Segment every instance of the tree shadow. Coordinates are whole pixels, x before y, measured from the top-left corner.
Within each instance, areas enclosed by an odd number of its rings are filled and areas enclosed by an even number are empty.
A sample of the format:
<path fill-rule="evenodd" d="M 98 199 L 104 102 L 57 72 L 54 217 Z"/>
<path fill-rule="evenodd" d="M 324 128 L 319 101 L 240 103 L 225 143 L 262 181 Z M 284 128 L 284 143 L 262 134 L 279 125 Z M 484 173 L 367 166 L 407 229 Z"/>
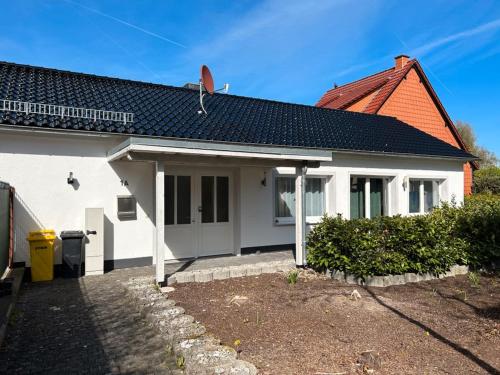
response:
<path fill-rule="evenodd" d="M 477 364 L 479 366 L 489 373 L 492 374 L 500 374 L 500 371 L 485 361 L 478 357 L 468 349 L 462 347 L 456 343 L 450 340 L 428 326 L 421 322 L 407 315 L 394 307 L 389 305 L 383 301 L 369 288 L 363 288 L 371 295 L 373 299 L 379 303 L 382 306 L 391 311 L 400 317 L 429 333 L 431 336 L 440 341 Z"/>

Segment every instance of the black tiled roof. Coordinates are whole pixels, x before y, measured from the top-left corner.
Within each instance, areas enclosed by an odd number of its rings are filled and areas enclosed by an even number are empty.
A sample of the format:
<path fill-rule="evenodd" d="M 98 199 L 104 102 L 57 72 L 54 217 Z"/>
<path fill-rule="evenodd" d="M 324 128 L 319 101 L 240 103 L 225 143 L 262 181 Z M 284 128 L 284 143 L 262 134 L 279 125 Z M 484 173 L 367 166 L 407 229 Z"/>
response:
<path fill-rule="evenodd" d="M 366 114 L 224 94 L 206 95 L 204 101 L 208 114 L 199 114 L 199 93 L 189 89 L 22 65 L 0 62 L 0 100 L 5 99 L 134 113 L 134 122 L 126 124 L 108 121 L 96 121 L 74 118 L 62 118 L 55 116 L 17 113 L 0 111 L 0 123 L 10 125 L 100 132 L 237 143 L 357 151 L 424 155 L 446 157 L 471 157 L 471 155 L 391 117 Z"/>

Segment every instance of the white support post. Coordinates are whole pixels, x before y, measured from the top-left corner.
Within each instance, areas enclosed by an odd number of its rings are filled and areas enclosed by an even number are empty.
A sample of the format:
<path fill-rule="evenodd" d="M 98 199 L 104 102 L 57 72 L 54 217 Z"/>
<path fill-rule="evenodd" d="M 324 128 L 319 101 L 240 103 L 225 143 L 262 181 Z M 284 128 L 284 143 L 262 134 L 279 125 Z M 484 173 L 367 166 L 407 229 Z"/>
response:
<path fill-rule="evenodd" d="M 306 223 L 305 200 L 305 182 L 307 169 L 306 165 L 301 167 L 296 167 L 295 194 L 295 223 L 296 261 L 296 265 L 301 266 L 306 264 L 305 254 L 306 246 Z"/>
<path fill-rule="evenodd" d="M 155 258 L 156 262 L 156 283 L 161 283 L 165 281 L 164 263 L 165 255 L 164 221 L 164 164 L 157 161 L 155 164 L 155 196 L 156 194 L 155 203 L 155 221 L 156 225 L 155 232 L 154 246 L 156 254 Z"/>
<path fill-rule="evenodd" d="M 371 214 L 370 209 L 371 209 L 370 204 L 370 178 L 367 177 L 365 180 L 365 218 L 371 218 Z"/>

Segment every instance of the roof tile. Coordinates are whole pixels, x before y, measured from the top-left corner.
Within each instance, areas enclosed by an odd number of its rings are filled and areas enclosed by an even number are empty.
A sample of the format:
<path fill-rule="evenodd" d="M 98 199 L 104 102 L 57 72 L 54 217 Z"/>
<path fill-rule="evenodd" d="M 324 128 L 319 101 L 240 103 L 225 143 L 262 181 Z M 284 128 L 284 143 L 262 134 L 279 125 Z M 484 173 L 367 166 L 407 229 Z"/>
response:
<path fill-rule="evenodd" d="M 125 124 L 108 121 L 92 121 L 81 119 L 0 111 L 0 123 L 20 126 L 141 135 L 209 141 L 339 150 L 436 156 L 443 157 L 471 157 L 471 155 L 410 126 L 392 117 L 373 115 L 224 94 L 216 94 L 205 97 L 205 104 L 208 114 L 199 114 L 199 92 L 189 89 L 29 66 L 0 62 L 0 100 L 6 99 L 134 113 L 134 122 Z"/>

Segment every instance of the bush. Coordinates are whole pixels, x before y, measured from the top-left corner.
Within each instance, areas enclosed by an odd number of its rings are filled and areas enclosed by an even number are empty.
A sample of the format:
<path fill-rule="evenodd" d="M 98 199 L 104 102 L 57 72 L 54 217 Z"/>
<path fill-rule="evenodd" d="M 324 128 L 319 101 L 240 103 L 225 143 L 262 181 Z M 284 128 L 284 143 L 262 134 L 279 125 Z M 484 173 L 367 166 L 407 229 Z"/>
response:
<path fill-rule="evenodd" d="M 487 167 L 484 167 L 474 172 L 474 192 L 478 193 L 500 194 L 500 168 L 495 166 L 491 166 Z"/>
<path fill-rule="evenodd" d="M 334 269 L 350 273 L 360 277 L 375 275 L 402 274 L 408 272 L 424 273 L 429 272 L 436 274 L 445 273 L 453 264 L 469 264 L 479 266 L 489 262 L 500 256 L 499 242 L 500 234 L 500 199 L 488 197 L 475 197 L 467 199 L 464 205 L 459 207 L 447 204 L 426 215 L 404 217 L 400 216 L 366 219 L 346 220 L 341 217 L 326 217 L 308 234 L 308 264 L 317 270 Z"/>
<path fill-rule="evenodd" d="M 476 268 L 484 265 L 489 266 L 493 262 L 500 260 L 500 196 L 483 194 L 485 195 L 474 195 L 466 198 L 463 206 L 458 212 L 456 216 L 455 235 L 464 239 L 467 243 L 468 262 Z"/>

